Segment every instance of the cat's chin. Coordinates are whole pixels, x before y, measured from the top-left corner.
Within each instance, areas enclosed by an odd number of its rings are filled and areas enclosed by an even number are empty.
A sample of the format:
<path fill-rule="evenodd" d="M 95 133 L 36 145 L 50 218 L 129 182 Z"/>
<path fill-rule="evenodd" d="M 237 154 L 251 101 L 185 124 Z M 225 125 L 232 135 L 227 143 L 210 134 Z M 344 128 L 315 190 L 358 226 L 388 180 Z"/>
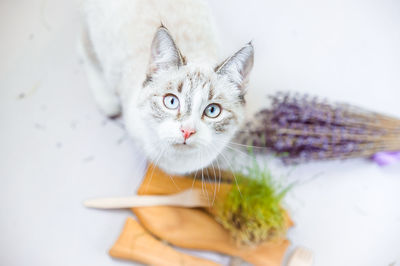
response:
<path fill-rule="evenodd" d="M 198 147 L 188 144 L 175 145 L 175 146 L 170 152 L 163 155 L 157 161 L 157 166 L 166 172 L 170 174 L 184 175 L 198 170 L 208 166 L 217 156 L 217 153 L 206 152 Z"/>
<path fill-rule="evenodd" d="M 207 165 L 200 166 L 198 165 L 198 161 L 196 162 L 192 162 L 180 163 L 176 161 L 175 162 L 167 161 L 162 161 L 160 160 L 157 165 L 160 168 L 164 171 L 169 174 L 176 175 L 185 175 L 196 171 L 205 167 Z"/>
<path fill-rule="evenodd" d="M 181 143 L 174 143 L 176 144 L 171 144 L 171 148 L 177 151 L 178 152 L 189 152 L 196 151 L 196 150 L 198 147 L 197 146 L 193 144 Z"/>

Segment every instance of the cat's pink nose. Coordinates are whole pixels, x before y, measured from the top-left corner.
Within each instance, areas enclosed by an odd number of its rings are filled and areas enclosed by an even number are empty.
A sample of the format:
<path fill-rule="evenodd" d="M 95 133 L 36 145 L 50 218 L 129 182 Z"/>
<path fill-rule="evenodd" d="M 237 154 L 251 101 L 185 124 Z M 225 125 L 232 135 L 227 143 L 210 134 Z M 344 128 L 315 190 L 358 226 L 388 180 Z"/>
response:
<path fill-rule="evenodd" d="M 197 132 L 193 129 L 189 128 L 181 128 L 181 131 L 185 140 L 185 141 L 192 135 L 196 133 Z"/>

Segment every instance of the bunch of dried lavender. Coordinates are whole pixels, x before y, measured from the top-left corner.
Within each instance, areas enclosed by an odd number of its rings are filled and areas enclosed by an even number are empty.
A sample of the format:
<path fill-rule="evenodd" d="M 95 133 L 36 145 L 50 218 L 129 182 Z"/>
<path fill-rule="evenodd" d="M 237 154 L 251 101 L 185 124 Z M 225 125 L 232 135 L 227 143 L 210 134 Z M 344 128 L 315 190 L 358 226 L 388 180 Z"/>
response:
<path fill-rule="evenodd" d="M 282 158 L 285 163 L 298 163 L 311 160 L 342 159 L 357 157 L 368 157 L 380 151 L 400 151 L 400 120 L 387 116 L 344 104 L 333 104 L 305 95 L 284 93 L 280 92 L 270 97 L 272 101 L 271 107 L 258 112 L 252 121 L 247 124 L 244 130 L 240 132 L 239 139 L 242 143 L 256 147 L 266 147 L 276 152 Z"/>

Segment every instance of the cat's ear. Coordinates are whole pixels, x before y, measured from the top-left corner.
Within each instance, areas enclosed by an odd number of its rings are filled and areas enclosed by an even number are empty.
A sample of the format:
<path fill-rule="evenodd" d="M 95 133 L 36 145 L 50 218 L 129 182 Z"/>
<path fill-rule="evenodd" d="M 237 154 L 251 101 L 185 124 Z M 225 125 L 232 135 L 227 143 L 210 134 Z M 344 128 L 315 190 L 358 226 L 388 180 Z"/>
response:
<path fill-rule="evenodd" d="M 254 49 L 252 43 L 250 42 L 243 47 L 232 56 L 225 60 L 221 65 L 217 66 L 215 70 L 217 74 L 221 75 L 225 75 L 241 89 L 244 89 L 247 83 L 249 75 L 253 66 L 254 58 Z"/>
<path fill-rule="evenodd" d="M 182 65 L 184 60 L 180 52 L 167 29 L 163 26 L 160 26 L 157 31 L 153 39 L 151 46 L 151 54 L 149 67 L 148 74 L 153 74 L 161 70 L 167 70 L 171 68 L 176 68 Z"/>

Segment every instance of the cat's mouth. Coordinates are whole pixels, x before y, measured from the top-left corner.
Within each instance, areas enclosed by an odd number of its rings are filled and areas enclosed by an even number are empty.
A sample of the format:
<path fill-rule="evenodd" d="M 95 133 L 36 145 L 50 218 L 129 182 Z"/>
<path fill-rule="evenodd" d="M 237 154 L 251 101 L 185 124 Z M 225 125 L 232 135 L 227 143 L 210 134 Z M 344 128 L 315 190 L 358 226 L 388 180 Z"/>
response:
<path fill-rule="evenodd" d="M 172 143 L 174 144 L 170 145 L 176 149 L 181 150 L 190 150 L 195 148 L 195 145 L 193 144 L 189 144 L 185 142 L 181 142 L 183 143 Z"/>

